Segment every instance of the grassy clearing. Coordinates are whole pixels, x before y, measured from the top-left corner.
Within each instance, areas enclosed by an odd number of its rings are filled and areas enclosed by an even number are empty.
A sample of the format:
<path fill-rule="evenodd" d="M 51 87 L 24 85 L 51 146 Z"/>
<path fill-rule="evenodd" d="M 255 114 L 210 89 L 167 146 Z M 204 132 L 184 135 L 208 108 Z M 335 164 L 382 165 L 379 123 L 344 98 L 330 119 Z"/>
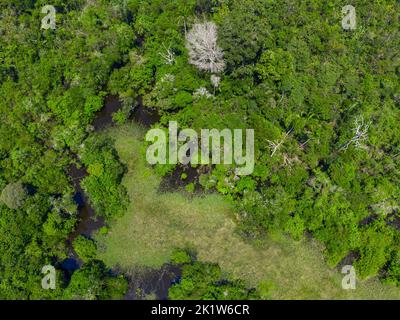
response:
<path fill-rule="evenodd" d="M 191 199 L 179 193 L 157 193 L 160 180 L 146 164 L 141 154 L 143 130 L 135 125 L 128 125 L 121 128 L 113 129 L 106 133 L 112 135 L 116 141 L 116 147 L 123 162 L 127 165 L 128 171 L 123 182 L 127 187 L 131 203 L 125 216 L 115 221 L 108 235 L 97 238 L 105 249 L 99 252 L 100 257 L 111 267 L 118 265 L 128 269 L 134 266 L 145 266 L 157 268 L 168 261 L 172 250 L 178 247 L 189 247 L 195 249 L 199 260 L 218 263 L 223 270 L 246 281 L 249 286 L 255 287 L 262 281 L 269 281 L 274 285 L 270 296 L 275 299 L 400 299 L 400 290 L 394 287 L 381 285 L 377 279 L 370 279 L 362 282 L 357 280 L 357 290 L 341 290 L 342 275 L 336 270 L 329 269 L 323 258 L 321 245 L 313 240 L 305 240 L 297 242 L 282 236 L 275 236 L 256 246 L 245 242 L 235 233 L 234 214 L 233 207 L 220 195 L 210 195 Z"/>

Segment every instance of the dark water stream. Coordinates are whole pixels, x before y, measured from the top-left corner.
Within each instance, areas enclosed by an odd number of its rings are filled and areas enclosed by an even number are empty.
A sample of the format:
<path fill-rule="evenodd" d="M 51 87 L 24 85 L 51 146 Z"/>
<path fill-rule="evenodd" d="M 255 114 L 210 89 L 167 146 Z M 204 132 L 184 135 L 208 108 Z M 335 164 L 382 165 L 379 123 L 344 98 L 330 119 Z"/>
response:
<path fill-rule="evenodd" d="M 81 186 L 82 179 L 87 176 L 87 172 L 84 166 L 79 167 L 75 165 L 71 165 L 68 169 L 68 175 L 72 178 L 72 183 L 75 189 L 75 194 L 74 199 L 78 205 L 79 217 L 80 220 L 74 232 L 69 236 L 68 240 L 70 243 L 79 235 L 83 235 L 89 237 L 103 226 L 105 226 L 104 218 L 96 216 L 94 209 L 91 206 Z M 112 115 L 122 107 L 122 104 L 117 96 L 113 95 L 106 96 L 104 107 L 97 113 L 93 122 L 93 125 L 95 132 L 101 131 L 108 127 L 113 125 Z M 132 113 L 130 119 L 140 123 L 146 126 L 149 126 L 159 120 L 159 117 L 157 113 L 151 109 L 143 107 L 141 96 L 137 100 L 137 104 Z"/>
<path fill-rule="evenodd" d="M 184 190 L 185 186 L 191 183 L 195 184 L 195 191 L 200 191 L 199 181 L 199 177 L 202 173 L 206 173 L 205 168 L 207 167 L 202 167 L 194 168 L 189 165 L 178 165 L 171 173 L 163 177 L 159 186 L 158 191 L 161 192 L 168 192 L 172 190 L 176 191 L 177 190 Z M 186 176 L 183 179 L 183 173 Z"/>
<path fill-rule="evenodd" d="M 105 100 L 104 107 L 99 111 L 95 114 L 95 118 L 92 124 L 93 124 L 94 129 L 96 132 L 100 131 L 113 124 L 112 116 L 114 112 L 118 111 L 122 106 L 122 104 L 119 99 L 118 96 L 114 95 L 110 95 L 105 98 Z"/>
<path fill-rule="evenodd" d="M 80 235 L 90 237 L 98 230 L 106 224 L 103 218 L 96 216 L 95 211 L 91 206 L 87 197 L 81 185 L 82 179 L 88 175 L 86 169 L 83 165 L 79 167 L 73 163 L 68 169 L 68 174 L 72 181 L 75 191 L 74 199 L 78 205 L 78 211 L 79 221 L 74 232 L 70 234 L 67 241 L 70 252 L 69 257 L 62 262 L 61 267 L 71 274 L 74 270 L 81 268 L 82 262 L 72 248 L 72 243 L 75 238 Z M 143 299 L 151 295 L 157 299 L 167 299 L 168 291 L 169 287 L 180 278 L 182 268 L 166 264 L 160 270 L 152 270 L 146 269 L 133 271 L 127 276 L 129 280 L 129 289 L 124 299 Z M 93 123 L 94 130 L 98 132 L 108 127 L 113 125 L 112 115 L 123 106 L 117 96 L 111 95 L 106 97 L 104 107 L 97 113 Z M 159 121 L 160 117 L 156 111 L 143 106 L 141 96 L 137 100 L 136 106 L 132 111 L 129 120 L 137 122 L 147 127 Z"/>
<path fill-rule="evenodd" d="M 149 108 L 143 106 L 142 98 L 140 95 L 137 99 L 137 105 L 136 107 L 131 114 L 130 119 L 131 119 L 147 127 L 149 127 L 153 124 L 157 123 L 160 119 L 160 117 L 157 111 L 157 110 Z"/>
<path fill-rule="evenodd" d="M 181 267 L 168 264 L 164 264 L 161 268 L 157 270 L 145 269 L 141 270 L 139 269 L 129 273 L 128 277 L 129 281 L 129 289 L 125 296 L 125 300 L 139 300 L 153 298 L 160 300 L 164 300 L 168 299 L 168 290 L 171 285 L 178 282 L 182 273 Z"/>
<path fill-rule="evenodd" d="M 71 178 L 73 179 L 72 182 L 76 192 L 74 196 L 74 201 L 78 204 L 78 208 L 80 221 L 73 233 L 71 233 L 69 237 L 69 241 L 73 241 L 78 235 L 83 235 L 89 238 L 93 232 L 99 229 L 103 226 L 105 226 L 105 222 L 103 218 L 96 215 L 94 210 L 91 206 L 81 186 L 81 180 L 87 175 L 86 168 L 84 167 L 79 168 L 75 165 L 71 165 L 68 172 Z"/>

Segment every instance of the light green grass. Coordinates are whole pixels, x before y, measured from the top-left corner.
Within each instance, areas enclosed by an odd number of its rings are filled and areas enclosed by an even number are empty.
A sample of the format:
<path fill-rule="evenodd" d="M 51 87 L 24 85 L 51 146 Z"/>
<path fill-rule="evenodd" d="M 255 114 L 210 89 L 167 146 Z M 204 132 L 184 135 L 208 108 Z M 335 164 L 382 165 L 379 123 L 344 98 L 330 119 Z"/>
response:
<path fill-rule="evenodd" d="M 137 266 L 147 266 L 156 268 L 167 262 L 173 249 L 188 247 L 195 249 L 199 260 L 218 263 L 224 271 L 244 280 L 248 286 L 255 287 L 262 281 L 269 281 L 273 283 L 271 298 L 278 299 L 400 299 L 400 290 L 392 286 L 384 286 L 375 278 L 363 282 L 357 281 L 357 290 L 342 290 L 341 285 L 342 276 L 338 271 L 328 268 L 323 258 L 323 248 L 317 241 L 311 240 L 295 241 L 283 236 L 275 236 L 256 247 L 246 242 L 235 232 L 234 209 L 221 195 L 209 195 L 190 199 L 178 192 L 161 194 L 157 192 L 160 180 L 147 165 L 141 153 L 143 131 L 134 124 L 106 132 L 115 138 L 117 149 L 122 161 L 127 165 L 128 171 L 123 181 L 128 190 L 131 202 L 126 214 L 112 225 L 108 235 L 97 238 L 105 249 L 100 251 L 99 256 L 111 267 L 118 265 L 127 269 Z"/>

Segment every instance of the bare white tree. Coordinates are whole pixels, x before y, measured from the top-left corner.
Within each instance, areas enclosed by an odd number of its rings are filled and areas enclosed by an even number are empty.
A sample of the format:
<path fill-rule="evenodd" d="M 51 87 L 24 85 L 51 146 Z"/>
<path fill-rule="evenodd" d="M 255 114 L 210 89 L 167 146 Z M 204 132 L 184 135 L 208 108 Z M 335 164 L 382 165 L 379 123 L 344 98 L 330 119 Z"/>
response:
<path fill-rule="evenodd" d="M 175 81 L 175 76 L 169 73 L 168 73 L 164 75 L 160 80 L 161 83 L 166 83 L 164 82 L 171 83 Z"/>
<path fill-rule="evenodd" d="M 163 43 L 164 50 L 163 52 L 159 52 L 159 54 L 164 60 L 166 64 L 170 65 L 174 64 L 175 60 L 175 54 L 171 48 L 170 47 L 169 45 L 168 49 Z"/>
<path fill-rule="evenodd" d="M 214 88 L 218 88 L 220 83 L 220 79 L 221 81 L 220 77 L 213 74 L 214 75 L 211 75 L 210 79 L 212 84 Z"/>
<path fill-rule="evenodd" d="M 285 133 L 281 140 L 276 140 L 274 141 L 268 140 L 269 145 L 272 151 L 271 156 L 272 157 L 273 157 L 283 144 L 292 131 L 294 129 L 290 129 L 289 131 Z"/>
<path fill-rule="evenodd" d="M 186 46 L 189 52 L 189 62 L 201 70 L 205 70 L 213 73 L 217 73 L 223 71 L 225 64 L 223 57 L 223 51 L 217 44 L 217 27 L 215 23 L 211 22 L 206 22 L 204 23 L 194 24 L 193 28 L 186 34 Z"/>
<path fill-rule="evenodd" d="M 220 77 L 213 74 L 214 75 L 211 75 L 210 79 L 212 84 L 214 88 L 217 88 L 219 86 L 220 82 Z"/>
<path fill-rule="evenodd" d="M 366 123 L 365 122 L 363 117 L 362 116 L 360 117 L 356 117 L 354 121 L 354 127 L 352 130 L 354 133 L 353 137 L 343 145 L 340 147 L 339 151 L 342 150 L 347 150 L 350 145 L 353 144 L 357 148 L 361 149 L 365 149 L 366 148 L 364 144 L 362 143 L 365 142 L 368 138 L 368 133 L 369 127 L 371 123 L 370 122 Z"/>
<path fill-rule="evenodd" d="M 195 90 L 197 91 L 194 92 L 194 96 L 197 97 L 206 97 L 207 99 L 213 96 L 207 91 L 209 90 L 205 89 L 207 88 L 201 87 Z"/>
<path fill-rule="evenodd" d="M 283 153 L 283 166 L 287 167 L 291 167 L 294 163 L 301 163 L 301 160 L 296 156 L 292 157 L 288 154 L 287 153 Z"/>
<path fill-rule="evenodd" d="M 212 74 L 210 78 L 211 82 L 212 86 L 213 84 L 214 92 L 214 96 L 216 90 L 219 86 L 220 82 L 220 77 L 216 75 Z"/>

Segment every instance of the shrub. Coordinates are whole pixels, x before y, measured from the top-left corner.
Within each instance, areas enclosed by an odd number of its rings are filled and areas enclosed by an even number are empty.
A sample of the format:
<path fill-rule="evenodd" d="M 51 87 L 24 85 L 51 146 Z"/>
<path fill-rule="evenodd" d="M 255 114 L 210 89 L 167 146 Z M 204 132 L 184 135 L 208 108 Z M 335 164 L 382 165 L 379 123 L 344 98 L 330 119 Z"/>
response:
<path fill-rule="evenodd" d="M 18 183 L 11 183 L 6 186 L 3 190 L 1 194 L 0 199 L 5 205 L 11 209 L 17 209 L 23 206 L 24 203 L 27 196 L 27 193 L 25 189 L 21 183 L 17 182 Z"/>

